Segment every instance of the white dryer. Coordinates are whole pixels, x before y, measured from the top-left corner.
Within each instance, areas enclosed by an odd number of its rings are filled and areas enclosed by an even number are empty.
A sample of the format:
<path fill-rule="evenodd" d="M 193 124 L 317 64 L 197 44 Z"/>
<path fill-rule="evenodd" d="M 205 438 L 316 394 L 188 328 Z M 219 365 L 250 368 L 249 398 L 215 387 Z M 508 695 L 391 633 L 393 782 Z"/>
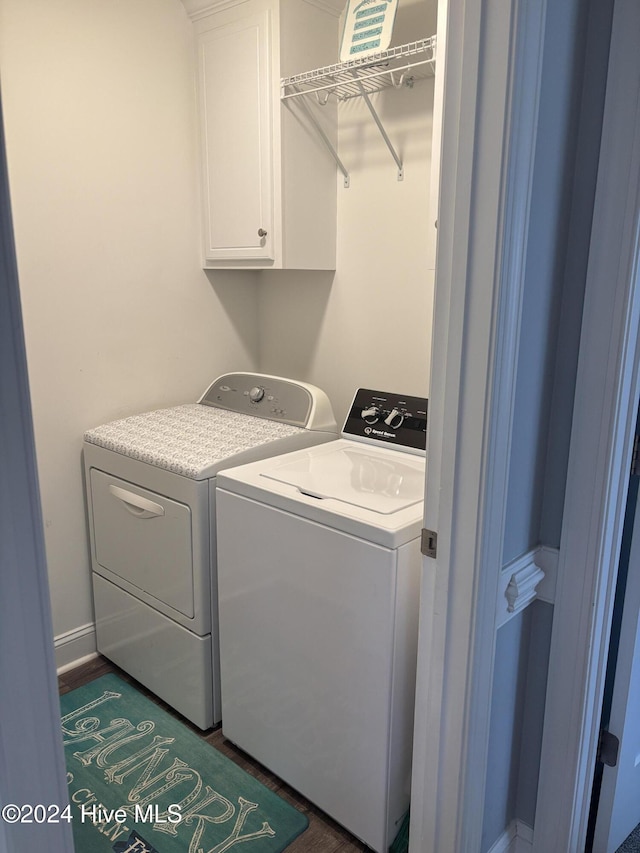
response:
<path fill-rule="evenodd" d="M 337 429 L 329 400 L 321 390 L 305 383 L 261 374 L 233 373 L 218 377 L 198 402 L 136 415 L 89 430 L 84 436 L 83 455 L 88 508 L 97 646 L 98 650 L 203 730 L 220 721 L 217 578 L 216 569 L 215 482 L 221 468 L 336 439 Z"/>
<path fill-rule="evenodd" d="M 224 471 L 217 479 L 218 556 L 223 730 L 224 735 L 268 767 L 375 850 L 387 853 L 409 804 L 421 555 L 420 548 L 424 495 L 427 399 L 360 389 L 356 394 L 340 440 Z"/>

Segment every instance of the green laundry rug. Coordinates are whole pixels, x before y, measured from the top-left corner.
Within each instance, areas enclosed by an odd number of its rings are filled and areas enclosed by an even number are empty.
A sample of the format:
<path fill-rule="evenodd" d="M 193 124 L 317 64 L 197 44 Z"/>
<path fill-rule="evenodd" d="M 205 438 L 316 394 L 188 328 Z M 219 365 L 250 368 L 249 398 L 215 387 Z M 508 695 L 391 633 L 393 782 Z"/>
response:
<path fill-rule="evenodd" d="M 74 840 L 76 853 L 220 853 L 240 847 L 243 853 L 279 853 L 309 826 L 307 818 L 117 676 L 107 675 L 60 697 L 63 735 Z"/>

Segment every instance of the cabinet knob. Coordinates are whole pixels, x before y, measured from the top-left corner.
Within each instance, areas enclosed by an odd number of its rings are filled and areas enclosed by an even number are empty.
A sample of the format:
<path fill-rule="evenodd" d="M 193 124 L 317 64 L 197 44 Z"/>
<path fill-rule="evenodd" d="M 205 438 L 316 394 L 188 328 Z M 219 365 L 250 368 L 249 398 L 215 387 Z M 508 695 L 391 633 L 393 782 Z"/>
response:
<path fill-rule="evenodd" d="M 267 236 L 267 231 L 262 228 L 259 228 L 257 234 L 258 232 L 258 236 L 262 238 Z"/>

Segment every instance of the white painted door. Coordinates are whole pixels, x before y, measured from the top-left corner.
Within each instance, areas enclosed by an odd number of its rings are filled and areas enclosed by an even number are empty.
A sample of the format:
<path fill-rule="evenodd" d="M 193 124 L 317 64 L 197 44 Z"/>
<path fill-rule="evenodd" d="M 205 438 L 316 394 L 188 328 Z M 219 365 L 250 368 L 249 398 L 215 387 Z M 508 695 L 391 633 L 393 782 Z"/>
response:
<path fill-rule="evenodd" d="M 621 739 L 617 766 L 604 768 L 592 853 L 614 853 L 634 828 L 640 821 L 640 597 L 640 515 L 637 496 L 635 502 L 636 507 L 630 549 L 626 590 L 622 615 L 618 656 L 615 673 L 610 720 L 608 730 Z"/>

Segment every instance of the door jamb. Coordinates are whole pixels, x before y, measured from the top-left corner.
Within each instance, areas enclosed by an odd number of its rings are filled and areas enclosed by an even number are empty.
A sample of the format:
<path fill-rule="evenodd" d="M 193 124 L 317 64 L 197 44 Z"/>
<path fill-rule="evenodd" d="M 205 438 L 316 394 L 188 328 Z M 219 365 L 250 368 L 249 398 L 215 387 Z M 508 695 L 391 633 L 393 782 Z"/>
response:
<path fill-rule="evenodd" d="M 442 152 L 430 410 L 427 444 L 428 473 L 425 497 L 425 527 L 438 531 L 438 558 L 424 560 L 422 579 L 410 837 L 410 853 L 479 851 L 481 844 L 492 691 L 497 586 L 500 576 L 508 481 L 508 464 L 516 386 L 516 371 L 543 49 L 546 2 L 449 0 L 447 13 Z"/>
<path fill-rule="evenodd" d="M 68 803 L 68 790 L 60 724 L 60 710 L 54 659 L 53 637 L 45 556 L 43 525 L 40 507 L 27 369 L 5 154 L 5 141 L 0 104 L 0 412 L 0 618 L 0 695 L 3 699 L 0 732 L 0 805 L 32 803 L 57 804 L 61 812 Z M 7 851 L 48 849 L 52 853 L 73 853 L 72 828 L 62 819 L 56 824 L 27 823 L 11 825 L 0 820 L 0 850 Z"/>
<path fill-rule="evenodd" d="M 640 392 L 640 99 L 637 45 L 640 34 L 640 9 L 633 0 L 618 0 L 615 4 L 602 140 L 592 234 L 585 299 L 559 563 L 534 838 L 534 853 L 562 853 L 584 849 L 598 736 L 611 621 L 638 396 Z"/>

